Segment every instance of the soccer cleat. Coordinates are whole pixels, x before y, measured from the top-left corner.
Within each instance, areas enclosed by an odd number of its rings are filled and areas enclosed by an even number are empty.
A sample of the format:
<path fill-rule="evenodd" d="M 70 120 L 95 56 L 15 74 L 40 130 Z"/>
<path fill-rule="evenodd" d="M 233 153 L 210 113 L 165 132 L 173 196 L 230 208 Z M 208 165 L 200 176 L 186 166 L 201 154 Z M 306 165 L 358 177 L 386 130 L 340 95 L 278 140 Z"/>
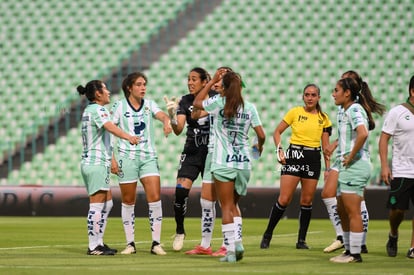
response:
<path fill-rule="evenodd" d="M 339 257 L 334 257 L 334 259 L 330 262 L 337 263 L 345 264 L 348 263 L 362 263 L 362 261 L 361 254 L 352 254 L 346 255 L 344 254 L 343 256 Z"/>
<path fill-rule="evenodd" d="M 412 259 L 414 259 L 414 248 L 410 248 L 407 253 L 406 257 Z"/>
<path fill-rule="evenodd" d="M 91 251 L 88 247 L 87 254 L 88 255 L 115 255 L 115 253 L 113 251 L 107 250 L 101 245 L 99 245 L 92 250 Z"/>
<path fill-rule="evenodd" d="M 236 261 L 240 261 L 243 257 L 244 253 L 244 248 L 241 242 L 236 242 L 235 245 L 235 251 Z"/>
<path fill-rule="evenodd" d="M 347 250 L 345 251 L 339 255 L 337 256 L 331 257 L 330 260 L 332 262 L 334 262 L 340 258 L 342 258 L 350 256 L 350 251 Z"/>
<path fill-rule="evenodd" d="M 116 249 L 111 248 L 107 245 L 104 243 L 103 246 L 105 250 L 110 251 L 111 251 L 115 254 L 119 251 Z"/>
<path fill-rule="evenodd" d="M 305 241 L 298 241 L 296 244 L 296 249 L 309 249 L 309 248 Z"/>
<path fill-rule="evenodd" d="M 233 263 L 237 261 L 237 260 L 236 256 L 234 252 L 227 252 L 226 256 L 221 258 L 220 257 L 220 262 L 228 262 Z"/>
<path fill-rule="evenodd" d="M 185 254 L 190 255 L 212 255 L 212 251 L 211 247 L 205 248 L 200 245 L 198 245 L 193 249 L 185 252 Z"/>
<path fill-rule="evenodd" d="M 338 263 L 360 263 L 362 262 L 362 258 L 361 258 L 360 254 L 348 254 L 350 255 L 341 256 L 343 257 L 338 257 L 331 261 L 331 262 Z"/>
<path fill-rule="evenodd" d="M 174 238 L 173 245 L 173 250 L 176 251 L 180 251 L 183 247 L 184 240 L 185 238 L 185 234 L 176 234 Z"/>
<path fill-rule="evenodd" d="M 220 249 L 219 249 L 211 254 L 214 257 L 221 257 L 226 256 L 226 254 L 227 250 L 225 246 L 221 246 Z"/>
<path fill-rule="evenodd" d="M 268 249 L 270 245 L 270 242 L 272 238 L 272 235 L 264 234 L 261 242 L 260 247 L 262 249 Z"/>
<path fill-rule="evenodd" d="M 167 254 L 159 243 L 155 241 L 153 241 L 151 249 L 151 254 L 158 255 L 165 255 Z"/>
<path fill-rule="evenodd" d="M 395 257 L 397 255 L 398 247 L 398 237 L 399 236 L 395 237 L 389 235 L 389 239 L 386 245 L 386 248 L 388 256 L 393 257 Z"/>
<path fill-rule="evenodd" d="M 364 254 L 368 253 L 368 250 L 366 245 L 361 245 L 361 253 L 366 253 Z"/>
<path fill-rule="evenodd" d="M 325 254 L 326 253 L 330 253 L 335 251 L 344 247 L 343 241 L 342 243 L 340 240 L 335 240 L 334 242 L 323 250 Z"/>
<path fill-rule="evenodd" d="M 125 255 L 129 254 L 135 254 L 136 252 L 136 250 L 134 242 L 130 242 L 132 243 L 127 244 L 126 248 L 120 253 Z"/>

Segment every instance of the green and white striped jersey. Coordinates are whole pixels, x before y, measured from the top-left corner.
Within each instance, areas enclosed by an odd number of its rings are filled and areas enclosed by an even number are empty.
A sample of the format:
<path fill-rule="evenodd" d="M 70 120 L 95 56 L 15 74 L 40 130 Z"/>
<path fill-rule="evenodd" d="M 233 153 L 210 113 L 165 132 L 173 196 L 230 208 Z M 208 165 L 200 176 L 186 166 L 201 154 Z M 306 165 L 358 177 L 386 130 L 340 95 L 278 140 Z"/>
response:
<path fill-rule="evenodd" d="M 81 129 L 83 145 L 82 164 L 91 165 L 104 165 L 109 167 L 112 153 L 111 140 L 111 134 L 104 129 L 103 125 L 109 121 L 110 121 L 110 114 L 105 107 L 95 103 L 90 103 L 85 109 L 82 116 Z"/>
<path fill-rule="evenodd" d="M 341 107 L 338 108 L 337 120 L 338 130 L 338 140 L 337 157 L 340 158 L 350 153 L 355 144 L 356 134 L 355 129 L 360 125 L 364 125 L 368 131 L 369 128 L 368 123 L 368 117 L 366 112 L 362 106 L 357 103 L 353 103 L 346 111 Z M 356 154 L 355 159 L 359 159 L 370 160 L 370 157 L 368 143 L 368 138 L 364 144 L 360 151 Z"/>
<path fill-rule="evenodd" d="M 140 139 L 139 144 L 135 145 L 131 145 L 128 140 L 118 139 L 117 146 L 119 155 L 125 157 L 125 156 L 131 159 L 139 159 L 144 160 L 150 157 L 156 157 L 154 129 L 154 125 L 155 115 L 161 110 L 155 102 L 147 99 L 143 99 L 140 107 L 137 111 L 129 102 L 128 99 L 122 99 L 114 104 L 111 110 L 112 121 L 123 130 L 131 135 L 137 135 Z"/>
<path fill-rule="evenodd" d="M 248 132 L 250 127 L 254 127 L 262 125 L 261 121 L 258 115 L 256 107 L 252 103 L 245 101 L 244 104 L 244 109 L 239 108 L 239 110 L 236 116 L 230 120 L 223 117 L 223 112 L 225 101 L 225 97 L 217 97 L 219 96 L 207 99 L 203 101 L 203 107 L 210 115 L 214 125 L 211 127 L 214 137 L 214 147 L 211 170 L 213 170 L 218 167 L 226 167 L 240 169 L 251 169 L 251 163 L 250 148 L 248 140 Z"/>

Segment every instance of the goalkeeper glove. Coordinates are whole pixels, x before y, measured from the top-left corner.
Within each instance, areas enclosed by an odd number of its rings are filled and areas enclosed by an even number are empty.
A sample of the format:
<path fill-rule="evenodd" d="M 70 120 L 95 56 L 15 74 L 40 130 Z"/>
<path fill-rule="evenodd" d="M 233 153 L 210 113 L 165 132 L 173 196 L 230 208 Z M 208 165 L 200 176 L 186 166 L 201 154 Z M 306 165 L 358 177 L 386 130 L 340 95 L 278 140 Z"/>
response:
<path fill-rule="evenodd" d="M 179 99 L 173 96 L 170 101 L 167 96 L 164 96 L 164 100 L 166 104 L 167 108 L 168 114 L 171 120 L 171 123 L 176 125 L 177 123 L 177 110 Z"/>

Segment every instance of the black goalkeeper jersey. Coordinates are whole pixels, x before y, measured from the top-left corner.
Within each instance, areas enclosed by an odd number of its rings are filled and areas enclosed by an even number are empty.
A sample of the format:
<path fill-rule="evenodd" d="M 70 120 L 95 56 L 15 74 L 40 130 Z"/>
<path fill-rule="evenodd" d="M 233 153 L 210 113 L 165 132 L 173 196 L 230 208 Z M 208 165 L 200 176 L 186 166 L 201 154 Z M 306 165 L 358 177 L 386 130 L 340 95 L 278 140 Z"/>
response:
<path fill-rule="evenodd" d="M 208 140 L 209 142 L 209 134 L 210 128 L 208 115 L 199 119 L 195 120 L 191 118 L 191 114 L 193 107 L 193 103 L 195 96 L 192 94 L 187 94 L 182 97 L 178 105 L 177 111 L 177 115 L 185 115 L 187 124 L 186 141 L 184 148 L 184 152 L 188 154 L 195 153 L 200 150 L 207 150 Z M 218 93 L 210 89 L 209 94 L 210 98 Z"/>

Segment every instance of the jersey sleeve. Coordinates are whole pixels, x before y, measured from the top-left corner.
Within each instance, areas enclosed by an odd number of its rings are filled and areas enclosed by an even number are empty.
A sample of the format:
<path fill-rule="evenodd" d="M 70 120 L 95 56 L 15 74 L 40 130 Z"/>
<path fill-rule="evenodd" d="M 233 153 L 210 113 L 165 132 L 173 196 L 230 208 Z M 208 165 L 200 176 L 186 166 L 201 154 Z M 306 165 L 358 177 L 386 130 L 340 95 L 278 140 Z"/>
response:
<path fill-rule="evenodd" d="M 211 97 L 203 101 L 202 103 L 204 110 L 208 112 L 209 113 L 213 113 L 218 112 L 219 107 L 218 102 L 218 101 L 220 97 L 221 96 L 218 95 Z"/>
<path fill-rule="evenodd" d="M 184 97 L 181 97 L 177 107 L 177 112 L 176 110 L 177 115 L 181 114 L 182 115 L 186 115 L 185 104 L 185 102 Z"/>
<path fill-rule="evenodd" d="M 161 109 L 155 101 L 151 100 L 150 102 L 150 106 L 151 112 L 153 117 L 155 117 L 155 116 L 158 112 L 162 111 Z"/>
<path fill-rule="evenodd" d="M 255 105 L 253 104 L 251 104 L 252 112 L 252 126 L 253 128 L 259 126 L 263 125 L 262 124 L 261 120 L 257 111 L 257 109 Z"/>
<path fill-rule="evenodd" d="M 386 116 L 383 123 L 382 132 L 386 133 L 390 135 L 394 135 L 396 129 L 397 123 L 397 119 L 398 119 L 396 111 L 395 113 L 395 108 L 392 108 Z"/>
<path fill-rule="evenodd" d="M 294 120 L 296 116 L 296 108 L 293 108 L 289 110 L 283 118 L 283 122 L 284 121 L 289 125 L 293 124 Z"/>
<path fill-rule="evenodd" d="M 119 101 L 117 102 L 112 106 L 110 114 L 111 114 L 111 117 L 112 121 L 115 125 L 119 125 L 120 121 L 120 116 L 118 110 L 120 106 L 120 102 Z"/>
<path fill-rule="evenodd" d="M 362 112 L 366 112 L 365 111 L 362 107 L 363 106 L 358 105 L 358 107 L 352 108 L 349 113 L 350 115 L 350 121 L 352 129 L 355 130 L 358 126 L 363 125 L 365 125 L 365 120 L 364 116 Z"/>
<path fill-rule="evenodd" d="M 96 124 L 98 128 L 102 128 L 104 124 L 110 121 L 110 115 L 108 111 L 105 107 L 102 106 L 97 108 L 93 118 L 94 123 Z"/>
<path fill-rule="evenodd" d="M 325 129 L 331 127 L 332 127 L 332 123 L 327 113 L 324 113 L 325 117 L 324 115 L 324 123 L 323 128 Z"/>

